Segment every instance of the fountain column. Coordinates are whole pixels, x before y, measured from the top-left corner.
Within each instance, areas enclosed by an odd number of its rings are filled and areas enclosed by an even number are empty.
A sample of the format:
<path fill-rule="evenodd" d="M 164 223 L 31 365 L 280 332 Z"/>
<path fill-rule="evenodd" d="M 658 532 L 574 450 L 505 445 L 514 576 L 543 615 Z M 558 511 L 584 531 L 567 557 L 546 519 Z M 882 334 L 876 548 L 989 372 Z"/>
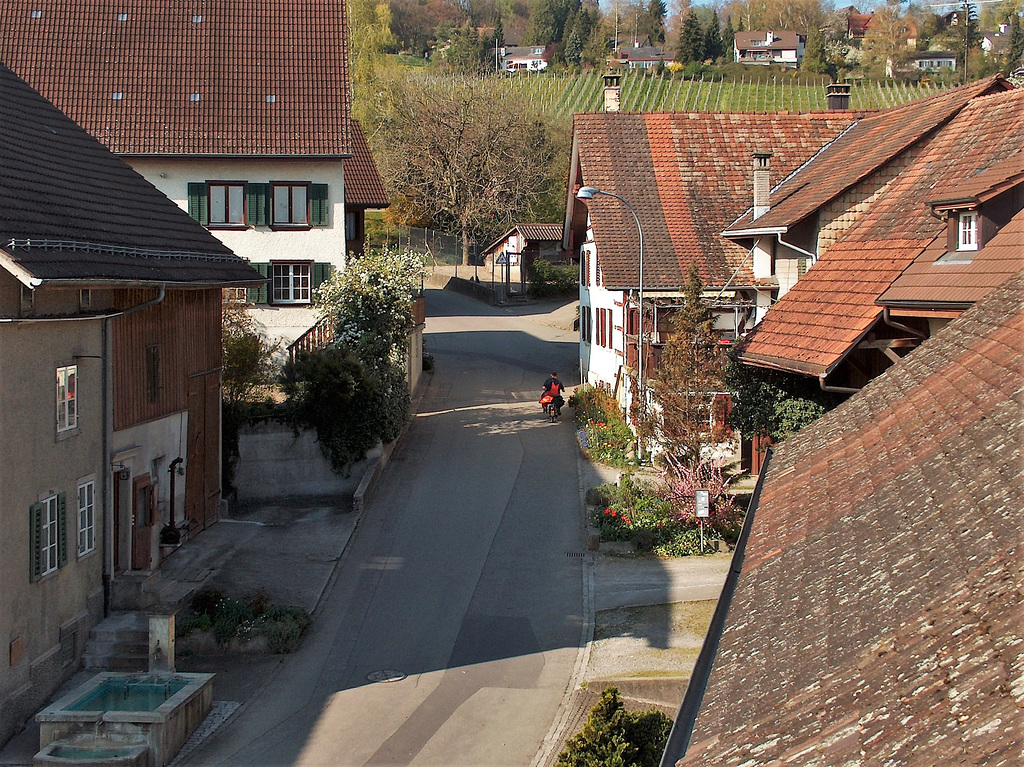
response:
<path fill-rule="evenodd" d="M 174 646 L 174 638 L 175 632 L 174 623 L 175 611 L 157 610 L 152 610 L 147 612 L 149 621 L 149 673 L 159 672 L 174 673 L 175 669 Z"/>

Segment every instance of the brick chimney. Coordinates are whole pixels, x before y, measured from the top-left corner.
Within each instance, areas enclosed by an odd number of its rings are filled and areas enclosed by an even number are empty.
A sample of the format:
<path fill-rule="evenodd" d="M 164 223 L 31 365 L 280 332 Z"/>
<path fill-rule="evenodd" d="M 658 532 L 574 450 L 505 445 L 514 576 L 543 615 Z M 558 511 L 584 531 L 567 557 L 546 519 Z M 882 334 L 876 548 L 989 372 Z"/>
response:
<path fill-rule="evenodd" d="M 770 159 L 773 152 L 754 151 L 753 156 L 753 187 L 754 191 L 753 216 L 754 221 L 769 211 L 770 176 Z"/>
<path fill-rule="evenodd" d="M 826 86 L 826 92 L 827 110 L 832 111 L 850 110 L 850 94 L 851 86 L 847 83 L 831 83 Z"/>
<path fill-rule="evenodd" d="M 604 111 L 609 112 L 618 112 L 620 108 L 620 85 L 621 75 L 616 73 L 608 73 L 604 75 Z"/>

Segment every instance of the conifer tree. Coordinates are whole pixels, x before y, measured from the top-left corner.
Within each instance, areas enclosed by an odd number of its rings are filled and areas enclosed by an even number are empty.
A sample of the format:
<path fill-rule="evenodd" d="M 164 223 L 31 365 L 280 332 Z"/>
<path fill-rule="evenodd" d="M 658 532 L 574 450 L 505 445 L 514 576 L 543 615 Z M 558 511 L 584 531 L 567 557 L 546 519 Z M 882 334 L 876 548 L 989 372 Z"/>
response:
<path fill-rule="evenodd" d="M 708 59 L 715 60 L 720 58 L 725 54 L 719 19 L 717 15 L 717 10 L 713 10 L 712 17 L 705 31 L 704 40 L 704 57 Z"/>
<path fill-rule="evenodd" d="M 700 62 L 705 59 L 704 44 L 704 34 L 695 11 L 691 9 L 684 19 L 675 58 L 680 63 Z"/>

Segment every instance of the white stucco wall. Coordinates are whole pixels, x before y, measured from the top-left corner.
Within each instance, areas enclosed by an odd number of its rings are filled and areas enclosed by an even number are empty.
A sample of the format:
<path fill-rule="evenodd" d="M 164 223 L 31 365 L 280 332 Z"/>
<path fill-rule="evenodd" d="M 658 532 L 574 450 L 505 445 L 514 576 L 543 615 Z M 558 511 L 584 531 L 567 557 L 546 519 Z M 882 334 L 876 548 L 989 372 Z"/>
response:
<path fill-rule="evenodd" d="M 183 209 L 188 209 L 188 184 L 210 181 L 233 181 L 263 183 L 275 181 L 301 181 L 327 185 L 330 206 L 329 225 L 300 230 L 273 230 L 268 226 L 250 227 L 242 230 L 211 228 L 211 232 L 237 255 L 253 263 L 289 260 L 304 260 L 329 263 L 337 270 L 344 270 L 346 262 L 346 246 L 343 161 L 220 159 L 203 160 L 156 158 L 125 158 L 142 175 Z M 261 306 L 253 308 L 253 315 L 262 330 L 271 341 L 281 341 L 283 346 L 293 341 L 316 322 L 312 311 L 306 306 Z"/>

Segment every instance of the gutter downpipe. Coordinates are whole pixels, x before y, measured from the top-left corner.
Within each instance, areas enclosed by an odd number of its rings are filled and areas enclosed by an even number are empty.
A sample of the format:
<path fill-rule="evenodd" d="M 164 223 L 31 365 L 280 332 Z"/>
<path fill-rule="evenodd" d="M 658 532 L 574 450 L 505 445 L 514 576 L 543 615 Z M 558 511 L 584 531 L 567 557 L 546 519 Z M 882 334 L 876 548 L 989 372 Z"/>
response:
<path fill-rule="evenodd" d="M 800 247 L 783 240 L 781 231 L 776 233 L 778 243 L 782 246 L 788 248 L 806 256 L 816 263 L 818 259 L 817 255 Z"/>
<path fill-rule="evenodd" d="M 772 459 L 773 451 L 769 446 L 753 493 L 751 497 L 726 580 L 716 606 L 715 611 L 676 718 L 671 729 L 659 767 L 672 767 L 686 755 L 695 724 L 711 674 L 725 623 L 742 569 L 746 547 L 759 503 L 764 480 Z"/>
<path fill-rule="evenodd" d="M 891 319 L 890 311 L 890 307 L 883 307 L 883 320 L 886 325 L 902 331 L 907 332 L 922 339 L 923 340 L 927 338 L 927 335 L 906 325 L 895 321 Z"/>

